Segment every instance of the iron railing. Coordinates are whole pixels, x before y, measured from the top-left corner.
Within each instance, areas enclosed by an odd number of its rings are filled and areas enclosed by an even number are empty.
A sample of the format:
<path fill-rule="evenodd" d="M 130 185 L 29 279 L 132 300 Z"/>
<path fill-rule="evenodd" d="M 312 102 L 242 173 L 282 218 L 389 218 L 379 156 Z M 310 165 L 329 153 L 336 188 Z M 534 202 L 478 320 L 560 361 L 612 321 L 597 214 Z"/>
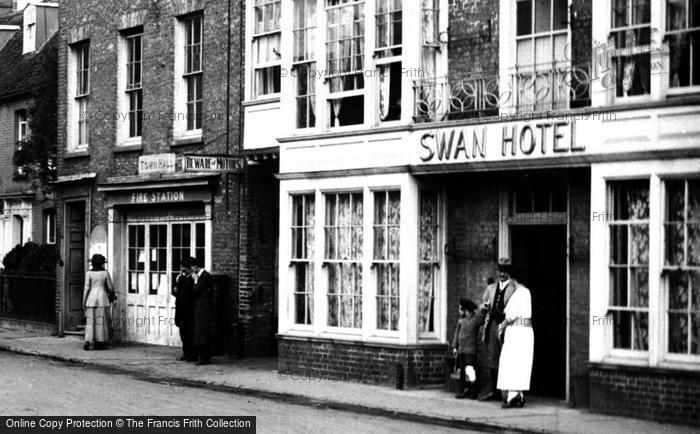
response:
<path fill-rule="evenodd" d="M 23 275 L 1 274 L 0 279 L 0 317 L 40 322 L 51 324 L 56 324 L 56 280 L 54 276 L 34 275 Z"/>
<path fill-rule="evenodd" d="M 590 106 L 591 70 L 590 64 L 574 66 L 567 63 L 548 63 L 515 68 L 503 74 L 470 75 L 462 77 L 436 78 L 424 78 L 414 81 L 414 122 L 429 122 L 499 115 L 505 113 L 534 113 Z"/>

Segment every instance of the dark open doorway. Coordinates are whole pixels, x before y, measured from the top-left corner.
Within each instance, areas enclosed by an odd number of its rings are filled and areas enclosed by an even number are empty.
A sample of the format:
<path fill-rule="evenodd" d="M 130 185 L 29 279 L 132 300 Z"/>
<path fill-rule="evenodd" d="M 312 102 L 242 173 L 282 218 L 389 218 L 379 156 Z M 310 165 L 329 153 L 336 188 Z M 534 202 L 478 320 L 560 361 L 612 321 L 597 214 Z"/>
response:
<path fill-rule="evenodd" d="M 567 287 L 566 226 L 511 226 L 511 241 L 512 259 L 515 266 L 514 277 L 530 289 L 532 298 L 532 319 L 535 338 L 533 368 L 531 383 L 531 392 L 536 395 L 560 399 L 566 399 L 566 347 Z"/>

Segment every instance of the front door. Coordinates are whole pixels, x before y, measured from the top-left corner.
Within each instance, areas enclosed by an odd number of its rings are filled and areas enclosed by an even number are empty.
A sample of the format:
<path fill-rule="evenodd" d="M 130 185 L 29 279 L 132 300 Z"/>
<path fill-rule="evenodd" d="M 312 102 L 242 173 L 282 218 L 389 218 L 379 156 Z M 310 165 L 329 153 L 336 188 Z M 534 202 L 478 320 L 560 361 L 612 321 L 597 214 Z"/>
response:
<path fill-rule="evenodd" d="M 566 399 L 566 362 L 567 286 L 566 225 L 558 226 L 511 226 L 512 261 L 516 267 L 514 277 L 530 289 L 532 300 L 532 321 L 535 338 L 533 368 L 531 382 L 532 394 L 560 399 Z"/>
<path fill-rule="evenodd" d="M 82 303 L 84 286 L 84 281 L 87 262 L 85 256 L 86 220 L 86 201 L 66 202 L 66 246 L 67 250 L 66 277 L 66 309 L 67 313 L 65 326 L 67 330 L 75 330 L 83 321 L 84 315 Z"/>
<path fill-rule="evenodd" d="M 192 256 L 204 259 L 204 223 L 180 222 L 176 223 L 148 223 L 127 225 L 127 257 L 126 281 L 128 286 L 127 297 L 127 340 L 161 345 L 180 346 L 179 330 L 174 323 L 175 299 L 172 292 L 181 262 L 184 257 Z"/>

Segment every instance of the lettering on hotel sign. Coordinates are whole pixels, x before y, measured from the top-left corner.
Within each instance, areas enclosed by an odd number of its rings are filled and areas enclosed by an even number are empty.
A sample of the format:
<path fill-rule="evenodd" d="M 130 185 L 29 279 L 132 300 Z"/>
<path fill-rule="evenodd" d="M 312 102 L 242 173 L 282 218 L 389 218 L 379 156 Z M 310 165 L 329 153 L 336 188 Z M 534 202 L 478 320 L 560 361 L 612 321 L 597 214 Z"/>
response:
<path fill-rule="evenodd" d="M 428 131 L 419 136 L 418 155 L 421 163 L 433 164 L 438 163 L 445 164 L 478 161 L 499 161 L 562 156 L 586 152 L 585 146 L 577 146 L 575 142 L 575 130 L 574 123 L 561 121 L 559 122 L 542 122 L 494 124 L 456 128 L 447 128 Z"/>
<path fill-rule="evenodd" d="M 243 171 L 244 167 L 244 160 L 240 158 L 216 156 L 198 156 L 188 155 L 184 157 L 184 171 L 205 172 L 230 173 L 237 173 Z"/>
<path fill-rule="evenodd" d="M 165 154 L 157 154 L 140 156 L 138 162 L 138 169 L 139 175 L 155 173 L 171 173 L 176 171 L 176 155 L 173 153 L 167 153 Z"/>

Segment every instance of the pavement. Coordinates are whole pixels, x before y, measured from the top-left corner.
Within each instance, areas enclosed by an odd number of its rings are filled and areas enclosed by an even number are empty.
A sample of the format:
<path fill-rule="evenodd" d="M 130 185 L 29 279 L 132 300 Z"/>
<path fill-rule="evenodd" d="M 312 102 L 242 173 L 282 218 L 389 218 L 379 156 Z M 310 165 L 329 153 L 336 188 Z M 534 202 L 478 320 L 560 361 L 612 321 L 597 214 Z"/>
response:
<path fill-rule="evenodd" d="M 656 423 L 642 420 L 591 413 L 585 410 L 570 408 L 560 402 L 530 398 L 524 409 L 500 409 L 500 403 L 457 400 L 443 389 L 397 390 L 388 387 L 340 381 L 334 378 L 309 378 L 278 373 L 275 358 L 230 359 L 226 357 L 215 357 L 211 365 L 200 366 L 176 360 L 180 353 L 179 348 L 130 343 L 116 343 L 105 351 L 83 351 L 80 336 L 56 337 L 40 333 L 0 328 L 0 350 L 19 354 L 30 355 L 76 364 L 103 372 L 126 375 L 140 380 L 163 384 L 201 388 L 281 401 L 294 404 L 341 410 L 368 415 L 389 417 L 401 420 L 489 432 L 617 433 L 623 432 L 646 433 L 696 433 L 698 428 Z"/>

